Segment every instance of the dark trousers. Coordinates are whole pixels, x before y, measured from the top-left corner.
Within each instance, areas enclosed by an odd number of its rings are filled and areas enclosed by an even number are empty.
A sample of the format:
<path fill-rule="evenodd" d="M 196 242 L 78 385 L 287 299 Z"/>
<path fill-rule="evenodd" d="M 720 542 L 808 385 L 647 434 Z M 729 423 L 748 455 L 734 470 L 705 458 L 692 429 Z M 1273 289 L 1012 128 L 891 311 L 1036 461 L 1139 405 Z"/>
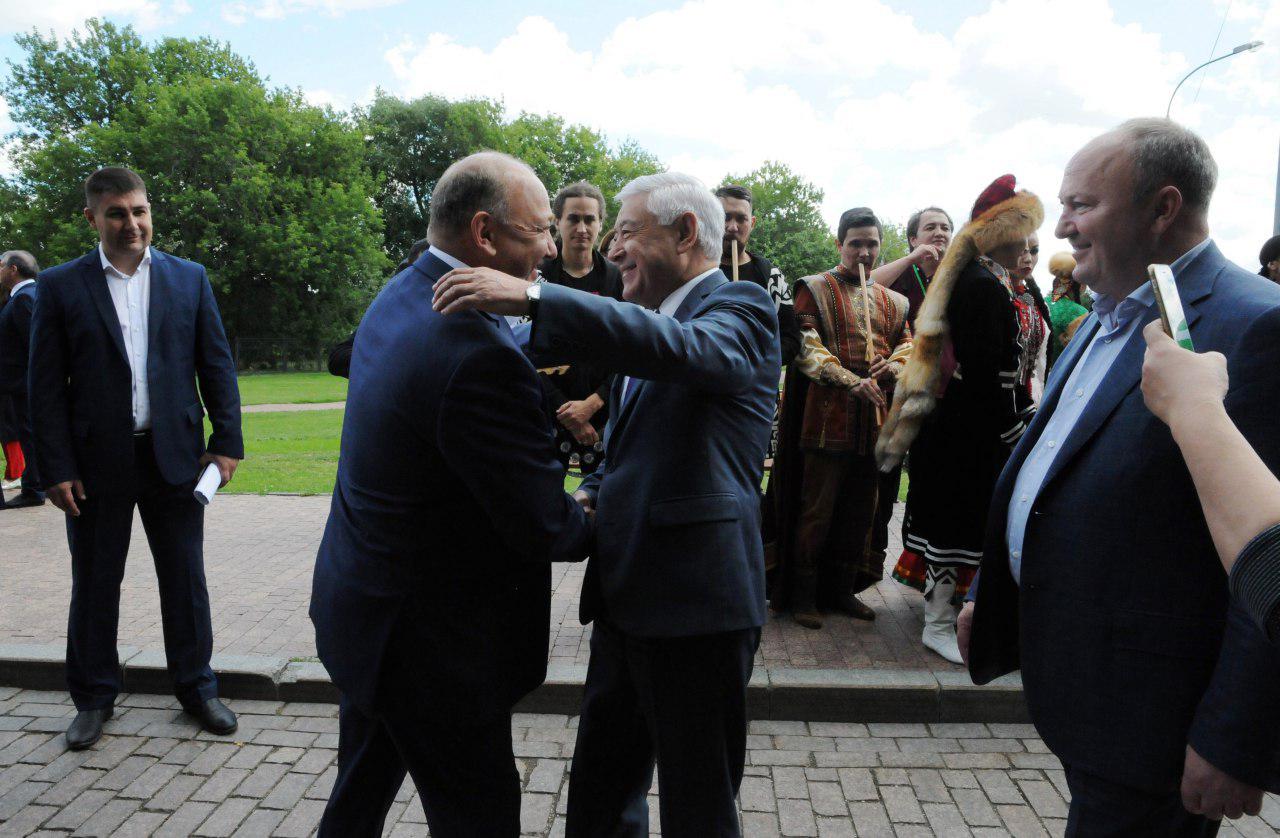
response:
<path fill-rule="evenodd" d="M 158 580 L 166 660 L 177 698 L 185 705 L 195 705 L 217 695 L 216 678 L 210 666 L 212 639 L 210 608 L 203 564 L 203 507 L 193 498 L 194 481 L 179 486 L 166 483 L 157 469 L 150 434 L 134 437 L 135 457 L 131 473 L 115 475 L 112 489 L 101 488 L 77 503 L 81 515 L 66 518 L 72 562 L 72 588 L 67 647 L 67 675 L 69 690 L 78 710 L 110 707 L 121 688 L 117 641 L 120 592 L 131 535 L 134 507 L 139 511 L 152 554 Z"/>
<path fill-rule="evenodd" d="M 883 562 L 877 564 L 868 561 L 870 538 L 876 513 L 879 475 L 873 454 L 825 454 L 805 450 L 800 513 L 796 532 L 795 571 L 801 573 L 818 573 L 820 590 L 830 590 L 843 579 L 852 585 L 851 593 L 857 593 L 878 582 L 883 576 Z"/>
<path fill-rule="evenodd" d="M 25 468 L 22 475 L 22 495 L 44 499 L 45 494 L 35 454 L 34 438 L 27 403 L 25 397 L 13 397 L 13 402 L 18 421 L 20 422 L 19 441 L 25 463 Z"/>
<path fill-rule="evenodd" d="M 446 838 L 461 836 L 480 838 L 513 838 L 520 833 L 520 788 L 512 750 L 510 714 L 505 714 L 485 722 L 463 722 L 422 706 L 419 693 L 391 688 L 388 708 L 374 717 L 345 699 L 341 703 L 337 778 L 319 828 L 321 838 L 359 838 L 382 835 L 385 817 L 408 771 L 417 787 L 431 835 Z"/>
<path fill-rule="evenodd" d="M 877 507 L 870 540 L 869 559 L 883 564 L 886 558 L 889 541 L 889 528 L 901 486 L 902 466 L 900 465 L 890 472 L 880 474 Z"/>
<path fill-rule="evenodd" d="M 566 838 L 640 838 L 649 834 L 647 800 L 655 762 L 658 769 L 661 833 L 668 838 L 717 838 L 740 835 L 735 799 L 742 779 L 746 739 L 746 690 L 760 636 L 759 628 L 680 638 L 633 638 L 602 619 L 594 621 L 589 668 L 570 777 Z"/>
<path fill-rule="evenodd" d="M 1210 838 L 1219 832 L 1220 822 L 1186 812 L 1178 789 L 1157 793 L 1130 788 L 1079 770 L 1067 765 L 1065 769 L 1066 780 L 1072 795 L 1066 830 L 1066 838 L 1202 838 Z"/>

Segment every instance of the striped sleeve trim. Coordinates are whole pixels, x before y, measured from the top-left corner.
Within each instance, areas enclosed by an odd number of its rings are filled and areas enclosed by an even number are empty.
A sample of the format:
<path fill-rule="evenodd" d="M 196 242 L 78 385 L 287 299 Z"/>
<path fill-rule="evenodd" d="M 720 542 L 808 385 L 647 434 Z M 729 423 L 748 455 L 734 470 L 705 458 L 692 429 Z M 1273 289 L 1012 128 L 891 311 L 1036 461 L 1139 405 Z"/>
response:
<path fill-rule="evenodd" d="M 1001 434 L 1001 440 L 1007 444 L 1011 445 L 1016 443 L 1020 438 L 1026 429 L 1026 423 L 1020 420 L 1016 425 Z"/>
<path fill-rule="evenodd" d="M 1280 523 L 1264 531 L 1252 539 L 1240 553 L 1230 573 L 1230 585 L 1232 594 L 1273 641 L 1280 641 Z"/>

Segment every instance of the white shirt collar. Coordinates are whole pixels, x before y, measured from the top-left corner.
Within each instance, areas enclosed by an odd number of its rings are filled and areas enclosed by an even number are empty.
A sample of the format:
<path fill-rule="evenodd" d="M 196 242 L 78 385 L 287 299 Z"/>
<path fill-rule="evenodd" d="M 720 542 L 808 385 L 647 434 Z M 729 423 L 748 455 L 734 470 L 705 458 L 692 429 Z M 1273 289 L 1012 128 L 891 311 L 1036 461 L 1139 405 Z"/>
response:
<path fill-rule="evenodd" d="M 716 266 L 687 281 L 672 292 L 659 306 L 658 312 L 673 318 L 690 292 L 703 280 L 720 269 Z"/>
<path fill-rule="evenodd" d="M 15 285 L 10 292 L 11 297 L 21 289 L 28 285 L 34 284 L 36 280 L 33 278 L 29 278 L 23 280 Z"/>
<path fill-rule="evenodd" d="M 125 275 L 114 267 L 106 256 L 104 249 L 100 241 L 98 248 L 102 268 L 119 276 L 127 278 Z M 148 246 L 139 265 L 139 269 L 144 265 L 149 265 L 152 258 L 151 248 Z"/>
<path fill-rule="evenodd" d="M 452 269 L 462 269 L 470 267 L 456 258 L 431 244 L 427 251 L 442 261 Z"/>

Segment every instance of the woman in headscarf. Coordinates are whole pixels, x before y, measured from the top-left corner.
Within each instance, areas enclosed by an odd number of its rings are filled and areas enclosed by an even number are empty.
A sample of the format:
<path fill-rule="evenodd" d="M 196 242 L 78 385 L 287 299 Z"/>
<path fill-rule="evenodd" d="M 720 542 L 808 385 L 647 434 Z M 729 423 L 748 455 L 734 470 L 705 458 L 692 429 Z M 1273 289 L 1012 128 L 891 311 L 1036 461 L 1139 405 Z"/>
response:
<path fill-rule="evenodd" d="M 897 386 L 894 402 L 878 441 L 877 454 L 881 469 L 894 468 L 910 447 L 911 471 L 904 525 L 904 550 L 893 574 L 896 579 L 925 593 L 924 645 L 955 664 L 962 662 L 954 635 L 957 609 L 977 570 L 981 556 L 988 508 L 1001 467 L 1024 430 L 1033 410 L 1029 392 L 1019 385 L 1019 374 L 1030 337 L 1019 315 L 1012 276 L 1029 238 L 1043 222 L 1043 205 L 1033 193 L 1015 191 L 1016 179 L 1008 174 L 992 183 L 976 201 L 969 223 L 956 235 L 933 279 L 918 317 L 915 350 Z"/>

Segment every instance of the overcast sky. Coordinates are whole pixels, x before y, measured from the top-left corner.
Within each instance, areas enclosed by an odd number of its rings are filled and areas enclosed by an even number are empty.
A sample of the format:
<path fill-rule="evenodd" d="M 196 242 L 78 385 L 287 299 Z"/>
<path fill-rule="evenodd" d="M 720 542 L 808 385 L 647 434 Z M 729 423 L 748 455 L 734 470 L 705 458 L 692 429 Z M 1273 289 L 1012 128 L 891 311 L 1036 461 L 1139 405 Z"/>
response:
<path fill-rule="evenodd" d="M 1067 159 L 1084 141 L 1130 116 L 1162 115 L 1177 79 L 1200 62 L 1250 40 L 1267 41 L 1262 49 L 1218 63 L 1187 81 L 1173 104 L 1173 116 L 1206 136 L 1222 170 L 1210 217 L 1215 237 L 1233 260 L 1256 271 L 1258 249 L 1272 231 L 1280 137 L 1280 0 L 1025 0 L 905 2 L 872 0 L 640 0 L 625 3 L 537 0 L 418 2 L 411 0 L 51 0 L 0 0 L 0 58 L 18 56 L 10 34 L 37 26 L 65 34 L 91 13 L 136 26 L 145 37 L 209 35 L 228 42 L 277 84 L 303 88 L 311 100 L 342 108 L 368 100 L 377 86 L 407 98 L 425 93 L 502 98 L 510 111 L 554 112 L 602 131 L 614 141 L 632 136 L 671 166 L 715 183 L 727 172 L 744 172 L 769 159 L 782 160 L 826 191 L 825 215 L 832 222 L 845 207 L 866 204 L 898 223 L 917 207 L 938 202 L 960 220 L 987 182 L 1008 171 L 1045 200 L 1048 217 L 1041 241 L 1046 256 L 1063 246 L 1052 237 L 1061 171 Z"/>

